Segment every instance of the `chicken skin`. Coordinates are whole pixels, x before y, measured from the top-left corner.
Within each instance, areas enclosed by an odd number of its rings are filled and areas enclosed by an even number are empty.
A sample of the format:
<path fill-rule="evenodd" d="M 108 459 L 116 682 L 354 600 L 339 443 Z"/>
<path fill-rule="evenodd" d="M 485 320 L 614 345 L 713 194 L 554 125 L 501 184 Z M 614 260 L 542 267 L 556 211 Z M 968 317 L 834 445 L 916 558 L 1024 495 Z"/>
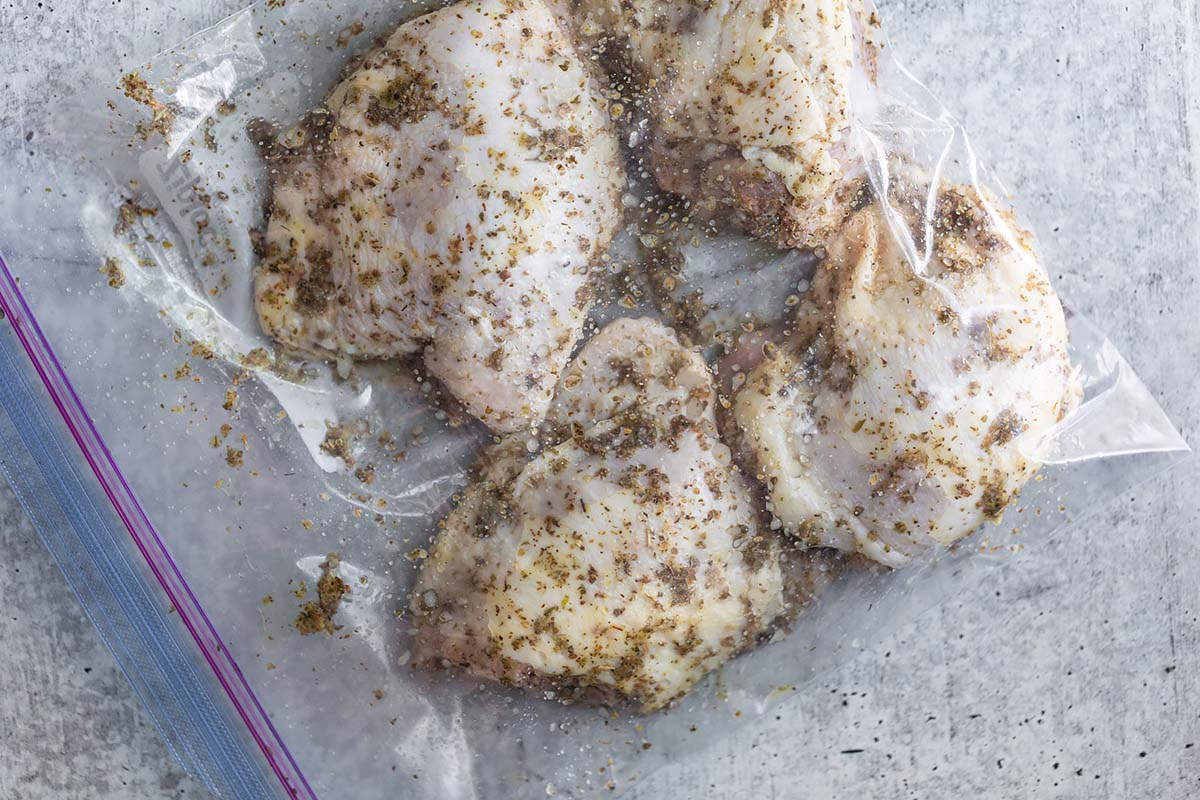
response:
<path fill-rule="evenodd" d="M 531 457 L 523 437 L 509 437 L 486 455 L 484 468 L 446 520 L 413 594 L 412 609 L 418 624 L 416 663 L 461 667 L 478 676 L 541 690 L 564 701 L 627 702 L 643 712 L 661 708 L 690 689 L 704 675 L 766 635 L 785 607 L 778 541 L 759 526 L 747 482 L 732 465 L 730 450 L 716 439 L 713 381 L 701 357 L 680 345 L 668 329 L 650 320 L 618 319 L 589 341 L 565 371 L 542 437 L 542 450 Z"/>
<path fill-rule="evenodd" d="M 693 218 L 723 217 L 751 233 L 786 248 L 817 246 L 841 215 L 851 85 L 858 75 L 869 81 L 874 73 L 874 46 L 870 40 L 871 25 L 858 0 L 719 0 L 703 3 L 690 0 L 576 0 L 576 28 L 601 52 L 616 86 L 634 85 L 638 103 L 649 116 L 649 163 L 660 188 L 690 199 Z"/>
<path fill-rule="evenodd" d="M 833 240 L 783 345 L 765 345 L 767 354 L 735 395 L 732 412 L 745 449 L 767 491 L 770 512 L 789 533 L 807 545 L 857 552 L 888 566 L 899 566 L 930 545 L 952 543 L 1000 514 L 1036 471 L 1052 428 L 1078 403 L 1080 390 L 1068 356 L 1068 336 L 1063 309 L 1033 251 L 1032 239 L 990 193 L 965 186 L 929 187 L 898 181 L 885 202 L 868 199 Z"/>
<path fill-rule="evenodd" d="M 293 138 L 304 137 L 278 175 L 254 292 L 259 315 L 266 332 L 287 347 L 313 354 L 365 359 L 423 356 L 425 367 L 474 415 L 498 433 L 535 428 L 544 416 L 560 373 L 581 332 L 589 304 L 591 267 L 606 249 L 619 224 L 624 174 L 615 133 L 579 56 L 542 0 L 475 0 L 440 9 L 401 26 L 333 89 L 324 107 Z"/>

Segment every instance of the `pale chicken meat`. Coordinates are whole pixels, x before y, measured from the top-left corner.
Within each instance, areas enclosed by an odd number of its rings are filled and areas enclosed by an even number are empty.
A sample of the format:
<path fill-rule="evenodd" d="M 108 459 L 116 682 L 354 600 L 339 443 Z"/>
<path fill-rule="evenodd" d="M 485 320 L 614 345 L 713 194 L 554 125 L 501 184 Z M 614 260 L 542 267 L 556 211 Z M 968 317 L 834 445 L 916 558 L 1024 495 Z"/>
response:
<path fill-rule="evenodd" d="M 660 187 L 691 200 L 690 215 L 701 218 L 726 217 L 750 232 L 786 247 L 817 246 L 840 217 L 849 155 L 847 133 L 851 123 L 851 95 L 854 84 L 872 81 L 875 71 L 874 17 L 864 13 L 860 0 L 666 0 L 577 0 L 574 15 L 578 31 L 600 53 L 615 86 L 628 92 L 648 118 L 649 163 Z"/>
<path fill-rule="evenodd" d="M 510 437 L 488 452 L 479 475 L 446 520 L 413 594 L 412 609 L 418 629 L 415 663 L 460 667 L 476 675 L 536 689 L 565 701 L 625 702 L 645 712 L 660 708 L 682 695 L 709 671 L 768 635 L 785 606 L 778 540 L 760 526 L 749 484 L 733 465 L 729 449 L 716 438 L 713 381 L 702 359 L 656 321 L 619 319 L 592 338 L 565 370 L 536 454 L 529 454 L 526 437 Z M 815 574 L 789 578 L 810 590 L 824 582 Z"/>
<path fill-rule="evenodd" d="M 254 293 L 260 318 L 267 333 L 292 350 L 345 359 L 423 357 L 425 366 L 472 413 L 498 433 L 535 428 L 544 415 L 559 375 L 580 335 L 590 301 L 590 274 L 619 225 L 624 174 L 618 144 L 603 101 L 595 92 L 578 53 L 541 0 L 476 0 L 437 10 L 401 26 L 333 89 L 322 109 L 283 140 L 292 146 L 291 158 L 279 169 Z"/>
<path fill-rule="evenodd" d="M 1052 443 L 1052 430 L 1078 403 L 1080 389 L 1068 355 L 1068 333 L 1062 307 L 1034 253 L 1033 242 L 991 193 L 966 186 L 931 187 L 896 179 L 884 203 L 868 199 L 831 242 L 793 325 L 781 345 L 761 344 L 767 354 L 736 393 L 732 410 L 742 444 L 767 494 L 772 517 L 803 544 L 860 553 L 887 566 L 899 566 L 932 545 L 952 543 L 999 516 L 1033 474 Z"/>

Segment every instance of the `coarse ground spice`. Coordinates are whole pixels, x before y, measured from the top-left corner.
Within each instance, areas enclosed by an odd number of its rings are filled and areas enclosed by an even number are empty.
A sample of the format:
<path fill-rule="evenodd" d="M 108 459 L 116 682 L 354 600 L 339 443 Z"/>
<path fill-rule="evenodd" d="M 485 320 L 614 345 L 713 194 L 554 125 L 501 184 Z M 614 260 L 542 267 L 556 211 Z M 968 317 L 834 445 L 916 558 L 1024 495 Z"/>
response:
<path fill-rule="evenodd" d="M 324 632 L 331 634 L 340 629 L 333 621 L 343 596 L 351 591 L 349 585 L 334 573 L 340 565 L 340 559 L 337 553 L 328 553 L 326 562 L 321 564 L 322 573 L 317 585 L 317 600 L 308 602 L 303 605 L 294 623 L 297 630 L 303 635 Z"/>

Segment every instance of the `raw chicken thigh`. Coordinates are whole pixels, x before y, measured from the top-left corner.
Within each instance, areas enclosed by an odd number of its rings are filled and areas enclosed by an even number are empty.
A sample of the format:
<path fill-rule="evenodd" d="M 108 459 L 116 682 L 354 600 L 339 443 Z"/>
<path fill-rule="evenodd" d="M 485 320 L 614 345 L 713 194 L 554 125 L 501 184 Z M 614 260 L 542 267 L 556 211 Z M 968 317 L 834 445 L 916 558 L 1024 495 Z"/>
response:
<path fill-rule="evenodd" d="M 285 346 L 322 355 L 368 359 L 424 354 L 424 364 L 473 414 L 499 433 L 535 427 L 543 417 L 559 375 L 579 337 L 588 307 L 590 267 L 605 250 L 620 221 L 619 197 L 625 183 L 618 146 L 602 100 L 594 93 L 580 58 L 541 0 L 475 0 L 441 9 L 401 26 L 333 90 L 324 108 L 290 138 L 306 137 L 278 179 L 255 288 L 258 311 L 265 330 Z"/>
<path fill-rule="evenodd" d="M 716 439 L 713 380 L 700 356 L 682 347 L 668 329 L 650 320 L 619 319 L 591 339 L 565 371 L 548 418 L 540 452 L 530 457 L 526 437 L 511 437 L 492 448 L 479 475 L 447 519 L 414 591 L 412 605 L 418 628 L 416 663 L 458 667 L 504 683 L 538 688 L 562 700 L 627 701 L 644 711 L 659 709 L 688 690 L 709 671 L 766 636 L 785 605 L 777 539 L 759 528 L 748 484 L 732 465 L 730 450 Z M 809 587 L 823 580 L 816 574 L 803 577 Z"/>
<path fill-rule="evenodd" d="M 603 56 L 616 87 L 637 84 L 638 103 L 649 113 L 651 168 L 661 188 L 692 200 L 691 214 L 702 219 L 727 215 L 744 229 L 787 248 L 817 245 L 842 213 L 843 164 L 852 81 L 873 79 L 875 46 L 869 41 L 872 23 L 862 11 L 860 0 L 666 0 L 577 0 L 576 26 Z"/>
<path fill-rule="evenodd" d="M 806 544 L 858 552 L 886 565 L 898 566 L 929 545 L 952 543 L 1001 513 L 1036 470 L 1052 429 L 1078 402 L 1079 388 L 1067 354 L 1068 338 L 1063 309 L 1033 251 L 1033 241 L 991 194 L 965 186 L 926 187 L 901 182 L 890 190 L 886 205 L 874 199 L 855 213 L 830 245 L 785 345 L 766 348 L 767 355 L 736 394 L 732 408 L 744 446 L 768 492 L 770 511 L 786 530 Z"/>

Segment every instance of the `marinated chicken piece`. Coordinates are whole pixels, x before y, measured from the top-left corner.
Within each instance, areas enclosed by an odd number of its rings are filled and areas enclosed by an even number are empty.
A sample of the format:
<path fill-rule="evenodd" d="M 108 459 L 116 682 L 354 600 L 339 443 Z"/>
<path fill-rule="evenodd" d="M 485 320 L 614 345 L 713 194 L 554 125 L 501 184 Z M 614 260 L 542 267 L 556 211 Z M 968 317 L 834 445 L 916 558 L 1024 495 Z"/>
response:
<path fill-rule="evenodd" d="M 453 5 L 404 24 L 331 91 L 324 108 L 284 139 L 297 151 L 280 170 L 255 289 L 259 315 L 266 331 L 285 346 L 316 354 L 361 359 L 401 357 L 423 353 L 425 366 L 476 416 L 498 433 L 534 428 L 543 418 L 560 372 L 581 332 L 588 306 L 590 266 L 606 248 L 620 221 L 619 195 L 625 183 L 618 145 L 604 109 L 575 50 L 541 0 L 480 0 Z"/>
<path fill-rule="evenodd" d="M 995 521 L 1035 472 L 1052 428 L 1078 403 L 1080 390 L 1068 356 L 1068 335 L 1063 309 L 1034 253 L 1033 240 L 991 194 L 963 186 L 926 187 L 904 182 L 893 189 L 886 204 L 874 200 L 855 213 L 830 245 L 787 340 L 780 346 L 764 345 L 767 355 L 736 394 L 732 410 L 745 448 L 767 490 L 771 514 L 802 543 L 860 552 L 884 565 L 899 566 L 929 545 L 953 543 L 990 519 Z M 934 211 L 928 227 L 923 221 L 926 205 Z"/>
<path fill-rule="evenodd" d="M 655 321 L 618 319 L 594 337 L 565 371 L 543 435 L 543 450 L 530 457 L 524 437 L 509 437 L 489 451 L 479 475 L 447 519 L 414 591 L 412 605 L 418 628 L 416 663 L 455 667 L 508 684 L 537 688 L 564 701 L 629 702 L 644 712 L 661 708 L 687 691 L 709 671 L 766 636 L 784 608 L 778 539 L 760 528 L 747 482 L 732 465 L 730 450 L 716 439 L 713 384 L 703 360 Z M 807 592 L 822 584 L 818 566 L 808 574 L 797 566 L 798 591 Z"/>
<path fill-rule="evenodd" d="M 745 230 L 789 248 L 818 245 L 841 216 L 852 82 L 873 80 L 875 71 L 874 18 L 864 14 L 860 0 L 666 0 L 577 0 L 576 26 L 599 54 L 615 86 L 630 95 L 649 115 L 651 168 L 661 188 L 691 199 L 693 217 L 728 216 Z"/>

